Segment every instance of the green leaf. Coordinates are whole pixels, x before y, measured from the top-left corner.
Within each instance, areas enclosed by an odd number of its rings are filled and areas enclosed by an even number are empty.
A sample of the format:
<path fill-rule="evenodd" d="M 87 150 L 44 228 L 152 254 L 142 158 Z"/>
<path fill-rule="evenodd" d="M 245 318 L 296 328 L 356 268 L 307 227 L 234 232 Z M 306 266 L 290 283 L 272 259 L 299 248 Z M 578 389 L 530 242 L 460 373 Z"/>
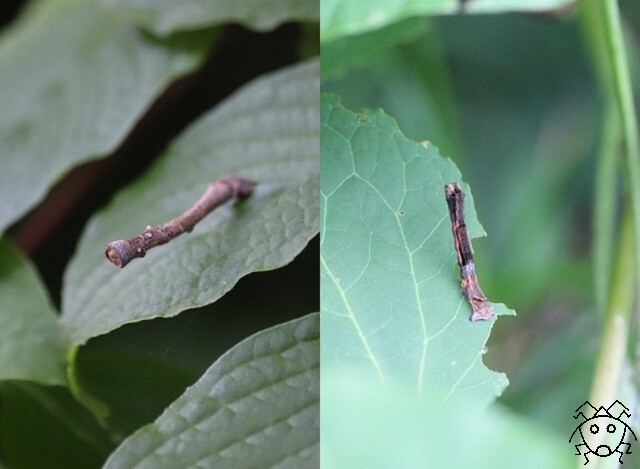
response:
<path fill-rule="evenodd" d="M 202 378 L 173 403 L 154 424 L 143 428 L 128 439 L 111 455 L 104 467 L 221 467 L 317 467 L 319 463 L 319 314 L 313 314 L 263 331 L 241 342 L 212 365 Z"/>
<path fill-rule="evenodd" d="M 8 30 L 4 31 L 0 41 L 0 165 L 0 232 L 37 203 L 54 183 L 72 167 L 82 162 L 100 157 L 114 150 L 122 141 L 152 101 L 173 79 L 194 67 L 210 42 L 210 34 L 177 37 L 165 42 L 153 40 L 127 24 L 120 22 L 109 13 L 97 7 L 95 0 L 54 0 L 37 2 Z"/>
<path fill-rule="evenodd" d="M 77 252 L 65 275 L 62 324 L 71 343 L 80 343 L 127 323 L 158 317 L 171 317 L 186 309 L 212 303 L 232 288 L 241 277 L 251 272 L 275 269 L 289 263 L 318 231 L 318 148 L 319 131 L 318 108 L 318 61 L 312 61 L 259 78 L 243 88 L 192 126 L 145 176 L 120 194 L 108 208 L 89 223 Z M 197 200 L 211 181 L 232 173 L 258 182 L 254 193 L 245 200 L 218 208 L 197 225 L 193 232 L 177 238 L 168 245 L 150 251 L 144 259 L 136 260 L 122 270 L 116 269 L 104 259 L 104 247 L 109 241 L 138 235 L 147 224 L 156 226 L 181 213 Z"/>
<path fill-rule="evenodd" d="M 466 399 L 441 405 L 440 400 L 432 401 L 423 399 L 406 389 L 382 389 L 373 382 L 350 374 L 348 368 L 336 373 L 328 372 L 322 364 L 321 393 L 321 459 L 324 466 L 334 469 L 364 468 L 368 467 L 409 468 L 429 467 L 440 468 L 506 469 L 513 468 L 531 469 L 542 468 L 563 469 L 576 467 L 575 448 L 568 443 L 569 435 L 555 432 L 494 406 L 484 411 L 478 409 L 475 402 Z M 572 421 L 571 406 L 567 413 L 567 419 Z"/>
<path fill-rule="evenodd" d="M 227 22 L 239 23 L 261 31 L 271 29 L 286 21 L 317 21 L 320 17 L 318 0 L 189 0 L 178 2 L 170 0 L 147 2 L 142 2 L 135 0 L 101 0 L 104 5 L 162 36 L 168 35 L 177 31 L 207 27 Z"/>
<path fill-rule="evenodd" d="M 323 366 L 354 366 L 365 376 L 374 376 L 382 383 L 396 383 L 413 388 L 420 394 L 445 391 L 447 397 L 471 395 L 480 404 L 489 402 L 502 392 L 507 383 L 505 375 L 488 370 L 482 363 L 483 348 L 496 318 L 470 323 L 471 307 L 460 291 L 460 282 L 447 207 L 444 198 L 444 184 L 462 179 L 452 162 L 439 156 L 437 149 L 411 141 L 402 135 L 394 120 L 378 109 L 356 114 L 344 109 L 333 96 L 323 95 L 321 106 L 321 215 L 321 260 L 322 352 Z M 470 237 L 482 236 L 484 232 L 477 220 L 472 195 L 463 183 L 466 199 L 466 219 Z M 496 305 L 497 314 L 511 314 L 504 305 Z"/>
<path fill-rule="evenodd" d="M 60 330 L 53 307 L 35 269 L 26 258 L 6 241 L 0 239 L 0 380 L 30 380 L 44 384 L 65 384 L 64 363 L 65 351 L 60 339 Z"/>

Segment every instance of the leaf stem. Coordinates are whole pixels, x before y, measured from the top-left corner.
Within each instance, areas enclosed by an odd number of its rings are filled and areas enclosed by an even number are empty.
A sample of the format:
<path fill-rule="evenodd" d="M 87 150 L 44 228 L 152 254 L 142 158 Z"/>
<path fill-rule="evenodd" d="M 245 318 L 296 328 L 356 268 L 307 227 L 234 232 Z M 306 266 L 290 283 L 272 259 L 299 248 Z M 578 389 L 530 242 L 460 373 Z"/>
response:
<path fill-rule="evenodd" d="M 602 0 L 602 20 L 606 38 L 607 50 L 611 64 L 615 102 L 622 127 L 622 137 L 625 146 L 624 150 L 628 173 L 627 182 L 631 203 L 630 208 L 632 216 L 635 245 L 640 247 L 640 139 L 638 135 L 638 125 L 636 116 L 628 64 L 626 59 L 622 27 L 619 10 L 616 0 Z M 635 267 L 634 271 L 636 280 L 636 289 L 640 292 L 640 249 L 636 249 L 635 254 Z"/>
<path fill-rule="evenodd" d="M 599 312 L 604 312 L 610 286 L 611 272 L 613 261 L 616 214 L 617 171 L 620 154 L 617 149 L 620 138 L 620 124 L 615 107 L 611 100 L 606 107 L 605 111 L 596 171 L 594 210 L 593 218 L 594 242 L 593 270 L 594 276 L 596 304 Z"/>
<path fill-rule="evenodd" d="M 634 293 L 634 279 L 633 274 L 635 270 L 633 252 L 637 250 L 634 247 L 633 226 L 631 222 L 631 217 L 628 213 L 623 217 L 611 292 L 608 302 L 602 339 L 589 401 L 597 406 L 611 404 L 617 399 L 622 373 L 626 360 L 627 341 L 629 334 L 629 322 Z"/>
<path fill-rule="evenodd" d="M 580 3 L 586 35 L 591 39 L 591 46 L 605 103 L 605 118 L 598 165 L 594 219 L 596 240 L 594 250 L 596 297 L 599 309 L 603 308 L 605 289 L 609 291 L 605 313 L 603 333 L 589 400 L 596 406 L 608 406 L 619 398 L 625 369 L 628 361 L 627 352 L 630 328 L 630 321 L 635 291 L 640 291 L 640 248 L 640 214 L 640 147 L 629 70 L 626 58 L 620 14 L 616 0 L 584 1 Z M 627 169 L 626 190 L 629 197 L 623 211 L 617 251 L 615 256 L 611 283 L 606 277 L 611 270 L 612 257 L 611 253 L 615 219 L 614 214 L 616 189 L 617 144 L 620 137 L 624 145 L 624 155 Z M 593 442 L 595 448 L 600 443 Z"/>

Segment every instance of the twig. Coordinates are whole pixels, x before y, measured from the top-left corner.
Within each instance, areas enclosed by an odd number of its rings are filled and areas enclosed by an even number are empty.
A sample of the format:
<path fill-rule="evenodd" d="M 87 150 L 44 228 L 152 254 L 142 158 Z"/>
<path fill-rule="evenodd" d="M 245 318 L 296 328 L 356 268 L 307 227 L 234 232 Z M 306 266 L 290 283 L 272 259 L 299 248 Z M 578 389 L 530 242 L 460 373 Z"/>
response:
<path fill-rule="evenodd" d="M 473 253 L 464 218 L 464 195 L 458 183 L 445 184 L 445 195 L 451 220 L 455 247 L 458 261 L 461 271 L 461 289 L 471 304 L 473 311 L 470 321 L 485 320 L 494 314 L 494 309 L 487 299 L 479 285 L 473 260 Z"/>
<path fill-rule="evenodd" d="M 154 247 L 165 244 L 185 232 L 190 232 L 198 222 L 214 209 L 234 197 L 242 198 L 250 195 L 253 189 L 254 183 L 234 176 L 228 176 L 211 182 L 204 194 L 192 207 L 163 225 L 157 227 L 147 226 L 141 234 L 128 240 L 117 240 L 108 244 L 105 249 L 105 254 L 108 260 L 118 267 L 122 268 L 135 258 L 141 258 L 146 255 L 146 251 Z"/>

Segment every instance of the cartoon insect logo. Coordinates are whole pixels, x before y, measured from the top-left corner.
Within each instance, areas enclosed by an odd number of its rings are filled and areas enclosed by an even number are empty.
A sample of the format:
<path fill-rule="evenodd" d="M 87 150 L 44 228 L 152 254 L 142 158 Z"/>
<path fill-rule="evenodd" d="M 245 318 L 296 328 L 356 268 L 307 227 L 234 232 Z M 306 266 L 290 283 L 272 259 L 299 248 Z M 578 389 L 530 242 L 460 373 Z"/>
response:
<path fill-rule="evenodd" d="M 589 461 L 588 455 L 592 454 L 599 457 L 607 457 L 615 453 L 619 453 L 618 460 L 622 464 L 623 454 L 631 454 L 631 444 L 624 441 L 628 437 L 627 430 L 637 442 L 636 435 L 628 425 L 620 419 L 624 416 L 629 419 L 631 415 L 628 408 L 617 400 L 606 409 L 602 406 L 596 409 L 588 400 L 576 410 L 575 419 L 582 418 L 583 422 L 579 424 L 570 437 L 569 443 L 578 431 L 582 439 L 582 443 L 575 445 L 577 451 L 576 455 L 583 455 L 585 459 L 585 466 Z M 587 419 L 585 412 L 593 415 Z"/>

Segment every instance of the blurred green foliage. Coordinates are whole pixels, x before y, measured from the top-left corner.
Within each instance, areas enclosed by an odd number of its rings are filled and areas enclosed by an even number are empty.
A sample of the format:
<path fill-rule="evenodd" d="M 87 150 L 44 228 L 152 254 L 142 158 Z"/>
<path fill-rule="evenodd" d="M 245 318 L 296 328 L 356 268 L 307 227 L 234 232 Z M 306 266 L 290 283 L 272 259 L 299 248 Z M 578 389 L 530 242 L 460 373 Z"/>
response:
<path fill-rule="evenodd" d="M 588 398 L 601 329 L 592 276 L 592 220 L 596 163 L 603 116 L 603 106 L 577 9 L 569 7 L 553 11 L 491 15 L 447 15 L 432 17 L 410 17 L 358 35 L 344 36 L 323 42 L 322 91 L 338 94 L 344 106 L 353 110 L 378 106 L 397 119 L 401 131 L 416 141 L 428 140 L 456 163 L 473 193 L 477 214 L 488 236 L 474 240 L 476 263 L 483 288 L 491 301 L 502 302 L 519 313 L 516 318 L 499 318 L 490 338 L 485 362 L 493 369 L 506 372 L 511 384 L 498 402 L 546 426 L 551 433 L 569 436 L 574 427 L 573 410 Z M 621 1 L 622 14 L 626 21 L 632 73 L 639 69 L 633 41 L 640 32 L 640 6 L 634 1 Z"/>

